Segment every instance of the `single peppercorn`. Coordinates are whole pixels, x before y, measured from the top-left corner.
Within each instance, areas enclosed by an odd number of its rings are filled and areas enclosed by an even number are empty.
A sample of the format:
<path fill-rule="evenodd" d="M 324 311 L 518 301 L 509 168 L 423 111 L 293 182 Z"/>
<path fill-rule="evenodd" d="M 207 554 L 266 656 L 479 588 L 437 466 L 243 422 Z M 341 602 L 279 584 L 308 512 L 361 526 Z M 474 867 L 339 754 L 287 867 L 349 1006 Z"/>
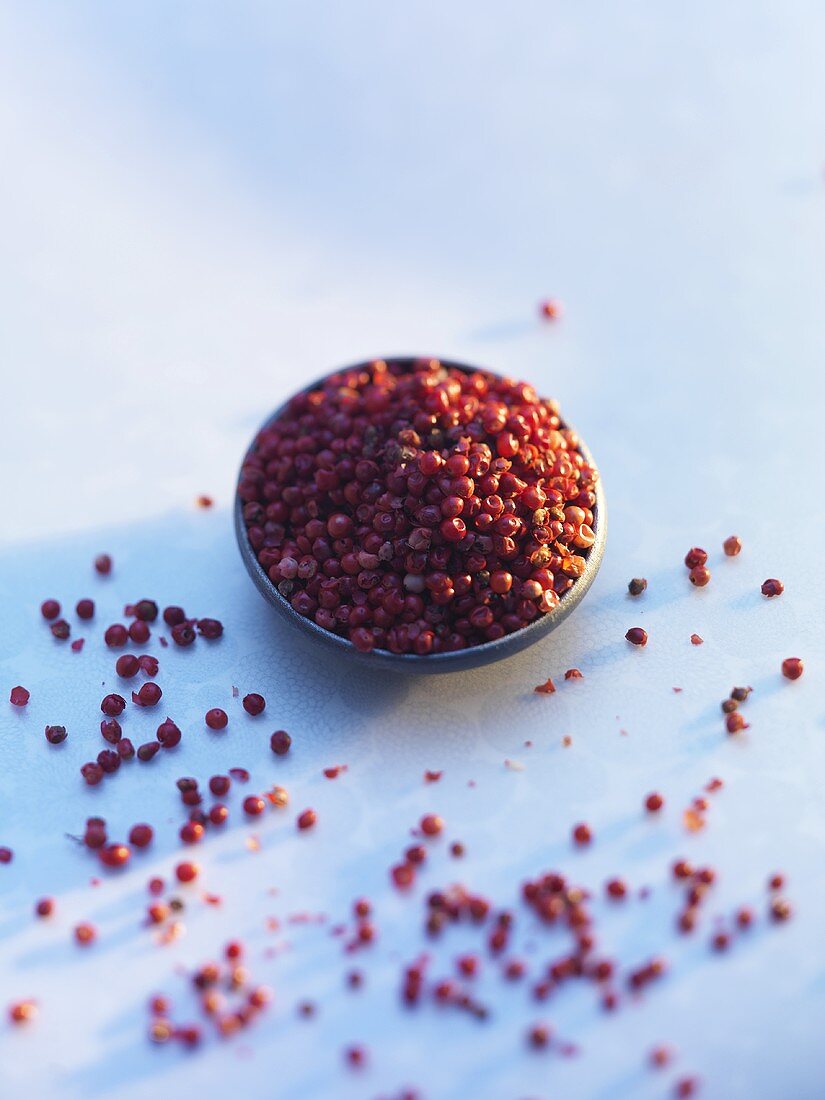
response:
<path fill-rule="evenodd" d="M 723 549 L 726 556 L 731 557 L 736 556 L 741 552 L 742 546 L 741 539 L 737 536 L 733 535 L 724 540 Z"/>
<path fill-rule="evenodd" d="M 174 643 L 180 647 L 188 647 L 194 642 L 196 637 L 195 632 L 191 625 L 186 621 L 173 626 L 171 632 Z"/>
<path fill-rule="evenodd" d="M 157 728 L 156 733 L 157 739 L 164 749 L 169 749 L 175 747 L 180 743 L 182 735 L 180 729 L 168 716 Z"/>
<path fill-rule="evenodd" d="M 138 601 L 134 607 L 134 614 L 136 618 L 144 622 L 153 622 L 157 618 L 158 612 L 158 606 L 156 602 L 145 598 Z"/>
<path fill-rule="evenodd" d="M 444 827 L 444 821 L 439 815 L 430 813 L 421 818 L 420 825 L 421 831 L 427 836 L 435 836 L 441 833 Z"/>
<path fill-rule="evenodd" d="M 175 875 L 178 881 L 185 884 L 193 881 L 198 877 L 199 871 L 198 865 L 192 862 L 187 861 L 176 864 L 175 871 Z"/>
<path fill-rule="evenodd" d="M 730 698 L 737 702 L 745 702 L 753 689 L 750 687 L 734 687 L 730 694 Z"/>
<path fill-rule="evenodd" d="M 124 737 L 116 743 L 116 750 L 123 760 L 127 760 L 132 759 L 135 755 L 135 750 L 132 741 L 128 738 Z"/>
<path fill-rule="evenodd" d="M 217 797 L 223 797 L 229 792 L 231 785 L 231 781 L 229 777 L 224 775 L 215 775 L 210 778 L 209 783 L 210 792 Z"/>
<path fill-rule="evenodd" d="M 101 711 L 108 717 L 113 718 L 121 714 L 125 708 L 126 703 L 122 696 L 113 693 L 104 697 L 100 706 Z"/>
<path fill-rule="evenodd" d="M 207 640 L 213 640 L 219 638 L 223 633 L 223 625 L 219 620 L 212 618 L 202 618 L 197 621 L 197 625 L 198 633 Z"/>
<path fill-rule="evenodd" d="M 94 942 L 97 936 L 97 932 L 94 926 L 88 922 L 81 922 L 74 927 L 74 937 L 77 944 L 81 946 L 87 946 Z"/>
<path fill-rule="evenodd" d="M 205 714 L 205 722 L 208 728 L 215 730 L 221 730 L 227 727 L 228 721 L 228 717 L 225 711 L 220 708 L 212 708 Z"/>
<path fill-rule="evenodd" d="M 142 762 L 150 762 L 160 750 L 162 745 L 157 741 L 152 742 L 147 742 L 139 746 L 136 753 L 138 759 Z"/>
<path fill-rule="evenodd" d="M 95 605 L 93 600 L 88 598 L 83 598 L 78 601 L 75 608 L 78 618 L 85 621 L 91 620 L 94 616 L 95 610 Z"/>
<path fill-rule="evenodd" d="M 54 913 L 55 905 L 54 899 L 49 897 L 38 900 L 35 906 L 35 913 L 38 918 L 48 918 Z"/>
<path fill-rule="evenodd" d="M 12 1023 L 16 1025 L 26 1024 L 37 1018 L 38 1010 L 36 1002 L 29 1000 L 24 1000 L 12 1004 L 9 1009 L 9 1018 Z"/>
<path fill-rule="evenodd" d="M 101 766 L 96 762 L 87 762 L 80 769 L 82 777 L 89 786 L 94 786 L 100 783 L 104 776 L 104 772 Z"/>
<path fill-rule="evenodd" d="M 243 698 L 242 703 L 244 710 L 249 714 L 256 717 L 264 711 L 266 704 L 264 697 L 256 693 L 250 693 Z"/>
<path fill-rule="evenodd" d="M 657 813 L 664 807 L 664 798 L 657 792 L 653 792 L 646 797 L 645 804 L 645 809 L 650 813 Z"/>
<path fill-rule="evenodd" d="M 107 628 L 104 634 L 104 641 L 107 646 L 111 648 L 120 648 L 126 645 L 129 638 L 129 633 L 126 627 L 121 624 L 113 624 Z"/>
<path fill-rule="evenodd" d="M 162 616 L 163 620 L 168 626 L 173 627 L 183 623 L 186 619 L 186 615 L 184 609 L 175 605 L 170 605 L 163 610 Z"/>
<path fill-rule="evenodd" d="M 193 844 L 198 843 L 203 839 L 205 832 L 203 825 L 195 821 L 190 820 L 184 823 L 179 832 L 180 839 L 185 844 Z"/>
<path fill-rule="evenodd" d="M 270 740 L 270 747 L 272 752 L 277 755 L 284 755 L 288 753 L 292 742 L 292 738 L 287 731 L 279 730 L 272 733 Z"/>
<path fill-rule="evenodd" d="M 115 667 L 116 672 L 119 677 L 127 679 L 133 678 L 140 670 L 140 663 L 137 656 L 130 654 L 124 654 L 117 659 Z"/>
<path fill-rule="evenodd" d="M 133 691 L 131 695 L 132 701 L 135 705 L 146 708 L 155 706 L 160 700 L 162 696 L 162 689 L 155 683 L 150 681 L 143 684 L 137 692 Z"/>
<path fill-rule="evenodd" d="M 711 578 L 710 571 L 703 565 L 692 568 L 689 573 L 689 581 L 696 587 L 703 587 L 707 585 Z"/>
<path fill-rule="evenodd" d="M 215 803 L 210 809 L 208 815 L 210 823 L 217 826 L 223 825 L 227 821 L 229 812 L 227 807 L 220 803 Z"/>
<path fill-rule="evenodd" d="M 105 576 L 111 573 L 113 562 L 111 556 L 105 552 L 97 556 L 94 560 L 94 570 L 100 575 Z"/>
<path fill-rule="evenodd" d="M 128 632 L 129 639 L 136 644 L 141 645 L 147 643 L 151 635 L 151 632 L 147 623 L 140 619 L 136 619 L 129 625 Z"/>
<path fill-rule="evenodd" d="M 135 848 L 145 848 L 152 842 L 154 835 L 154 831 L 150 825 L 141 823 L 133 826 L 129 833 L 129 841 Z"/>
<path fill-rule="evenodd" d="M 55 745 L 60 744 L 66 740 L 67 736 L 67 732 L 65 726 L 55 725 L 49 725 L 45 727 L 45 737 L 49 744 Z"/>
<path fill-rule="evenodd" d="M 99 852 L 99 857 L 102 864 L 107 867 L 112 868 L 120 868 L 126 865 L 129 861 L 131 857 L 131 850 L 127 845 L 121 844 L 111 844 L 101 848 Z"/>
<path fill-rule="evenodd" d="M 648 634 L 642 627 L 635 627 L 627 630 L 625 637 L 632 645 L 642 647 L 646 645 L 648 640 Z"/>
<path fill-rule="evenodd" d="M 585 846 L 590 844 L 592 840 L 592 833 L 590 827 L 585 823 L 580 823 L 575 825 L 572 831 L 572 836 L 574 843 L 578 846 Z"/>
<path fill-rule="evenodd" d="M 761 590 L 762 594 L 768 598 L 773 598 L 781 595 L 784 591 L 784 585 L 780 580 L 773 578 L 769 578 L 762 583 Z"/>
<path fill-rule="evenodd" d="M 100 726 L 101 735 L 109 744 L 116 744 L 121 741 L 122 735 L 122 727 L 116 718 L 109 718 L 101 721 Z"/>
<path fill-rule="evenodd" d="M 121 757 L 115 750 L 107 749 L 98 753 L 97 762 L 106 774 L 111 774 L 118 770 L 121 764 Z"/>
<path fill-rule="evenodd" d="M 633 578 L 628 584 L 628 589 L 630 596 L 637 597 L 643 593 L 647 587 L 647 580 L 644 578 Z"/>
<path fill-rule="evenodd" d="M 708 558 L 707 551 L 698 547 L 693 547 L 687 553 L 684 560 L 685 566 L 690 570 L 699 567 L 704 566 Z"/>
<path fill-rule="evenodd" d="M 691 644 L 697 646 L 703 644 L 703 640 L 702 637 L 695 633 L 693 633 L 690 638 Z"/>
<path fill-rule="evenodd" d="M 19 686 L 14 686 L 10 692 L 10 702 L 14 707 L 23 708 L 28 704 L 30 697 L 30 693 L 25 687 Z"/>
<path fill-rule="evenodd" d="M 71 632 L 71 628 L 69 623 L 63 619 L 59 619 L 51 624 L 50 630 L 54 638 L 60 641 L 64 641 L 68 639 Z"/>
<path fill-rule="evenodd" d="M 736 711 L 727 715 L 726 720 L 726 726 L 728 734 L 733 734 L 749 728 L 749 724 L 745 722 L 744 718 L 740 712 Z"/>
<path fill-rule="evenodd" d="M 8 864 L 12 862 L 13 856 L 13 850 L 6 846 L 0 846 L 0 864 Z"/>
<path fill-rule="evenodd" d="M 802 660 L 797 657 L 783 659 L 782 666 L 782 675 L 786 678 L 793 681 L 798 679 L 803 675 L 804 667 Z"/>
<path fill-rule="evenodd" d="M 619 878 L 614 878 L 609 880 L 605 885 L 605 889 L 609 898 L 616 900 L 620 900 L 626 897 L 627 891 L 627 887 L 624 881 Z"/>
<path fill-rule="evenodd" d="M 312 809 L 306 809 L 298 815 L 296 822 L 298 830 L 306 830 L 311 828 L 316 824 L 317 820 L 316 812 Z"/>
<path fill-rule="evenodd" d="M 60 614 L 61 608 L 59 601 L 52 599 L 45 599 L 40 608 L 42 617 L 48 621 L 56 620 Z"/>

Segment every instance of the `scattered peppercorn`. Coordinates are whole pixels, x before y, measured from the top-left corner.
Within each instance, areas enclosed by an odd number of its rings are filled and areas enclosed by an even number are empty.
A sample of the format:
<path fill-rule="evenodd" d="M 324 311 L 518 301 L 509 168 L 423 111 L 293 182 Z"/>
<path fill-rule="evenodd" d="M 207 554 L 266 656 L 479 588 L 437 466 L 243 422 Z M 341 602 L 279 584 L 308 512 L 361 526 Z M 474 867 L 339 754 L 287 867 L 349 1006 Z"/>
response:
<path fill-rule="evenodd" d="M 776 579 L 772 578 L 764 581 L 761 587 L 761 592 L 765 597 L 770 598 L 780 596 L 784 591 L 784 584 Z"/>
<path fill-rule="evenodd" d="M 300 813 L 297 819 L 297 826 L 299 830 L 306 830 L 313 827 L 316 824 L 317 818 L 316 812 L 310 808 Z"/>
<path fill-rule="evenodd" d="M 647 580 L 644 578 L 633 578 L 628 584 L 628 590 L 630 595 L 634 597 L 640 596 L 647 589 Z"/>
<path fill-rule="evenodd" d="M 228 717 L 225 711 L 220 708 L 213 708 L 206 713 L 205 718 L 205 722 L 208 727 L 213 730 L 221 730 L 227 727 L 228 721 Z"/>
<path fill-rule="evenodd" d="M 731 557 L 736 556 L 741 552 L 742 546 L 742 542 L 738 536 L 733 535 L 724 540 L 723 547 L 725 555 Z"/>
<path fill-rule="evenodd" d="M 264 697 L 256 693 L 247 694 L 243 699 L 242 704 L 245 711 L 252 716 L 256 716 L 260 714 L 264 711 L 266 704 Z"/>
<path fill-rule="evenodd" d="M 692 645 L 697 646 L 703 644 L 703 639 L 697 634 L 695 633 L 691 635 L 690 641 Z"/>
<path fill-rule="evenodd" d="M 664 807 L 664 798 L 657 792 L 653 792 L 646 797 L 645 804 L 646 810 L 650 813 L 657 813 Z"/>
<path fill-rule="evenodd" d="M 625 637 L 632 645 L 641 647 L 646 646 L 648 639 L 648 634 L 642 627 L 635 627 L 630 629 L 626 632 Z"/>
<path fill-rule="evenodd" d="M 804 667 L 802 660 L 797 657 L 783 659 L 782 666 L 782 673 L 784 677 L 790 680 L 797 680 L 803 675 Z"/>
<path fill-rule="evenodd" d="M 696 566 L 689 571 L 689 579 L 695 587 L 703 587 L 707 585 L 711 578 L 710 571 L 704 566 Z"/>
<path fill-rule="evenodd" d="M 284 755 L 288 753 L 292 742 L 292 738 L 287 731 L 279 730 L 272 733 L 270 740 L 270 747 L 272 752 L 277 755 Z"/>
<path fill-rule="evenodd" d="M 24 687 L 20 686 L 16 686 L 11 689 L 10 696 L 10 702 L 14 707 L 23 708 L 28 704 L 30 697 L 30 692 Z"/>

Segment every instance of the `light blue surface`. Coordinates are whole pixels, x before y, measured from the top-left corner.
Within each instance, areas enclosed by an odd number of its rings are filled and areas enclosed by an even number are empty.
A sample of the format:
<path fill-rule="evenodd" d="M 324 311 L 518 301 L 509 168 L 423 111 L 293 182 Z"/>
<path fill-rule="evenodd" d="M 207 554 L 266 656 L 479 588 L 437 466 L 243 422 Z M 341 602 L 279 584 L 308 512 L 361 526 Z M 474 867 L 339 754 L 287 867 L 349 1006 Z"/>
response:
<path fill-rule="evenodd" d="M 25 683 L 33 699 L 23 715 L 0 703 L 0 837 L 17 855 L 0 873 L 0 1000 L 36 996 L 41 1017 L 29 1030 L 0 1029 L 0 1094 L 4 1099 L 176 1096 L 388 1097 L 413 1084 L 427 1100 L 551 1098 L 597 1100 L 669 1096 L 679 1074 L 698 1074 L 713 1100 L 812 1100 L 825 1094 L 825 882 L 822 539 L 823 247 L 825 243 L 823 14 L 820 5 L 583 5 L 355 4 L 7 4 L 0 15 L 0 198 L 3 418 L 0 452 L 0 688 Z M 337 364 L 391 351 L 430 351 L 520 374 L 557 397 L 602 467 L 612 523 L 605 565 L 581 609 L 542 645 L 494 668 L 423 684 L 316 662 L 268 612 L 236 559 L 229 510 L 235 468 L 255 424 L 291 390 Z M 652 895 L 618 909 L 593 901 L 600 943 L 627 966 L 659 951 L 671 961 L 670 977 L 612 1018 L 601 1013 L 589 988 L 564 990 L 541 1007 L 489 965 L 479 988 L 495 1009 L 487 1025 L 428 1006 L 411 1015 L 398 1005 L 401 966 L 422 951 L 422 902 L 428 891 L 459 879 L 519 912 L 514 947 L 536 973 L 565 942 L 535 928 L 517 901 L 521 879 L 555 867 L 595 891 L 615 872 Z M 219 647 L 160 652 L 165 704 L 186 735 L 177 753 L 89 793 L 76 770 L 98 747 L 96 701 L 113 663 L 98 638 L 124 602 L 145 594 L 223 618 L 228 630 Z M 224 907 L 188 906 L 186 939 L 160 950 L 139 925 L 148 874 L 174 865 L 179 811 L 173 779 L 240 764 L 291 790 L 290 812 L 261 826 L 262 852 L 249 855 L 240 819 L 197 854 Z M 145 1042 L 145 998 L 160 988 L 193 1013 L 178 967 L 211 958 L 231 935 L 249 942 L 251 971 L 276 990 L 274 1009 L 240 1039 L 188 1055 Z M 139 868 L 90 890 L 91 864 L 63 837 L 99 811 L 120 831 L 147 817 L 161 835 Z M 763 913 L 766 875 L 784 869 L 796 916 L 785 928 L 758 927 L 723 958 L 707 948 L 714 917 L 746 901 Z M 386 873 L 422 812 L 433 809 L 469 850 L 461 863 L 438 846 L 411 899 L 389 890 Z M 700 934 L 686 940 L 672 930 L 679 903 L 666 869 L 682 853 L 719 871 Z M 96 596 L 101 611 L 82 655 L 55 646 L 37 618 L 41 599 Z M 380 940 L 353 960 L 329 933 L 358 893 L 374 899 Z M 726 738 L 717 704 L 736 682 L 753 684 L 747 736 Z M 581 1049 L 574 1059 L 525 1051 L 524 1027 L 542 1017 Z M 680 812 L 714 774 L 725 779 L 701 835 L 686 835 Z M 680 561 L 696 542 L 711 551 L 712 585 L 692 591 Z M 433 950 L 435 974 L 479 936 L 455 929 Z M 230 697 L 232 684 L 268 696 L 265 718 L 249 720 Z M 99 924 L 100 944 L 82 954 L 69 942 L 72 923 L 85 917 Z M 329 923 L 266 932 L 265 917 L 324 912 Z M 356 1040 L 370 1047 L 370 1069 L 356 1076 L 342 1066 L 341 1047 Z M 268 732 L 282 725 L 294 734 L 294 754 L 276 762 L 267 751 Z M 203 735 L 201 715 L 215 704 L 232 713 L 224 738 Z M 532 686 L 574 665 L 586 676 L 543 698 Z M 571 851 L 568 831 L 576 820 L 590 821 L 597 840 L 586 854 Z M 105 585 L 91 576 L 90 559 L 103 548 L 115 554 L 117 575 Z M 654 1074 L 645 1056 L 660 1041 L 679 1049 L 672 1069 Z M 47 926 L 30 918 L 35 897 L 57 895 L 59 915 Z M 557 325 L 536 320 L 537 301 L 559 296 L 566 313 Z M 314 835 L 295 836 L 293 815 L 309 804 L 320 814 Z M 640 804 L 652 788 L 668 799 L 661 821 L 646 821 Z M 63 749 L 49 751 L 41 727 L 59 720 L 71 730 Z M 805 658 L 806 676 L 791 685 L 777 671 L 786 655 Z M 639 623 L 651 633 L 646 651 L 630 650 L 622 635 Z M 758 593 L 765 576 L 782 577 L 786 595 L 768 603 Z M 746 545 L 739 559 L 723 559 L 720 542 L 735 531 Z M 342 977 L 353 964 L 364 968 L 366 988 L 352 995 Z M 310 997 L 322 1006 L 314 1022 L 298 1021 L 294 1005 Z M 650 586 L 639 602 L 626 597 L 626 580 L 641 573 Z M 194 513 L 190 502 L 203 490 L 217 496 L 216 512 Z M 320 769 L 339 762 L 350 770 L 329 782 Z M 424 769 L 445 769 L 440 784 L 424 785 Z M 157 722 L 129 715 L 130 735 Z"/>

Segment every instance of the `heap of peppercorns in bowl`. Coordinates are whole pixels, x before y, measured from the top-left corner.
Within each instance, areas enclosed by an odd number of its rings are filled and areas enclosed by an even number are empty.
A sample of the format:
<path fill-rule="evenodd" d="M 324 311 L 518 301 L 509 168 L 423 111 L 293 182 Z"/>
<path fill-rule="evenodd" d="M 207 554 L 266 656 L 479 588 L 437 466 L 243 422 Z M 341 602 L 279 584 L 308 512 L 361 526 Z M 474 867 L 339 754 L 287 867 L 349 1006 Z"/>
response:
<path fill-rule="evenodd" d="M 278 611 L 319 642 L 378 665 L 420 672 L 447 672 L 481 665 L 514 654 L 550 632 L 574 610 L 590 586 L 601 563 L 606 535 L 605 497 L 589 451 L 561 417 L 556 402 L 539 397 L 531 385 L 458 363 L 426 358 L 397 358 L 365 362 L 337 371 L 292 397 L 263 424 L 251 445 L 240 471 L 235 506 L 236 533 L 244 562 L 258 589 Z"/>

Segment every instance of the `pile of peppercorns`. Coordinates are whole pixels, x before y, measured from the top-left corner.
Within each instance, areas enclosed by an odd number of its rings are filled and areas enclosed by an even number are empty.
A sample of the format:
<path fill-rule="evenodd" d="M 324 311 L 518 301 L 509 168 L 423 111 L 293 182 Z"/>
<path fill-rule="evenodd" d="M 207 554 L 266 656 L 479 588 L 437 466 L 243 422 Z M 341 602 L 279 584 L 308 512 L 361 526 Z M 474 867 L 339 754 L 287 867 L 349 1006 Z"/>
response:
<path fill-rule="evenodd" d="M 541 399 L 530 385 L 481 371 L 471 372 L 433 360 L 376 361 L 329 376 L 317 388 L 294 397 L 282 414 L 262 429 L 244 463 L 238 487 L 249 543 L 273 584 L 294 610 L 323 628 L 349 639 L 358 650 L 424 655 L 462 650 L 504 637 L 552 610 L 585 570 L 587 552 L 594 542 L 597 471 L 584 459 L 576 433 L 563 425 L 556 402 Z"/>

